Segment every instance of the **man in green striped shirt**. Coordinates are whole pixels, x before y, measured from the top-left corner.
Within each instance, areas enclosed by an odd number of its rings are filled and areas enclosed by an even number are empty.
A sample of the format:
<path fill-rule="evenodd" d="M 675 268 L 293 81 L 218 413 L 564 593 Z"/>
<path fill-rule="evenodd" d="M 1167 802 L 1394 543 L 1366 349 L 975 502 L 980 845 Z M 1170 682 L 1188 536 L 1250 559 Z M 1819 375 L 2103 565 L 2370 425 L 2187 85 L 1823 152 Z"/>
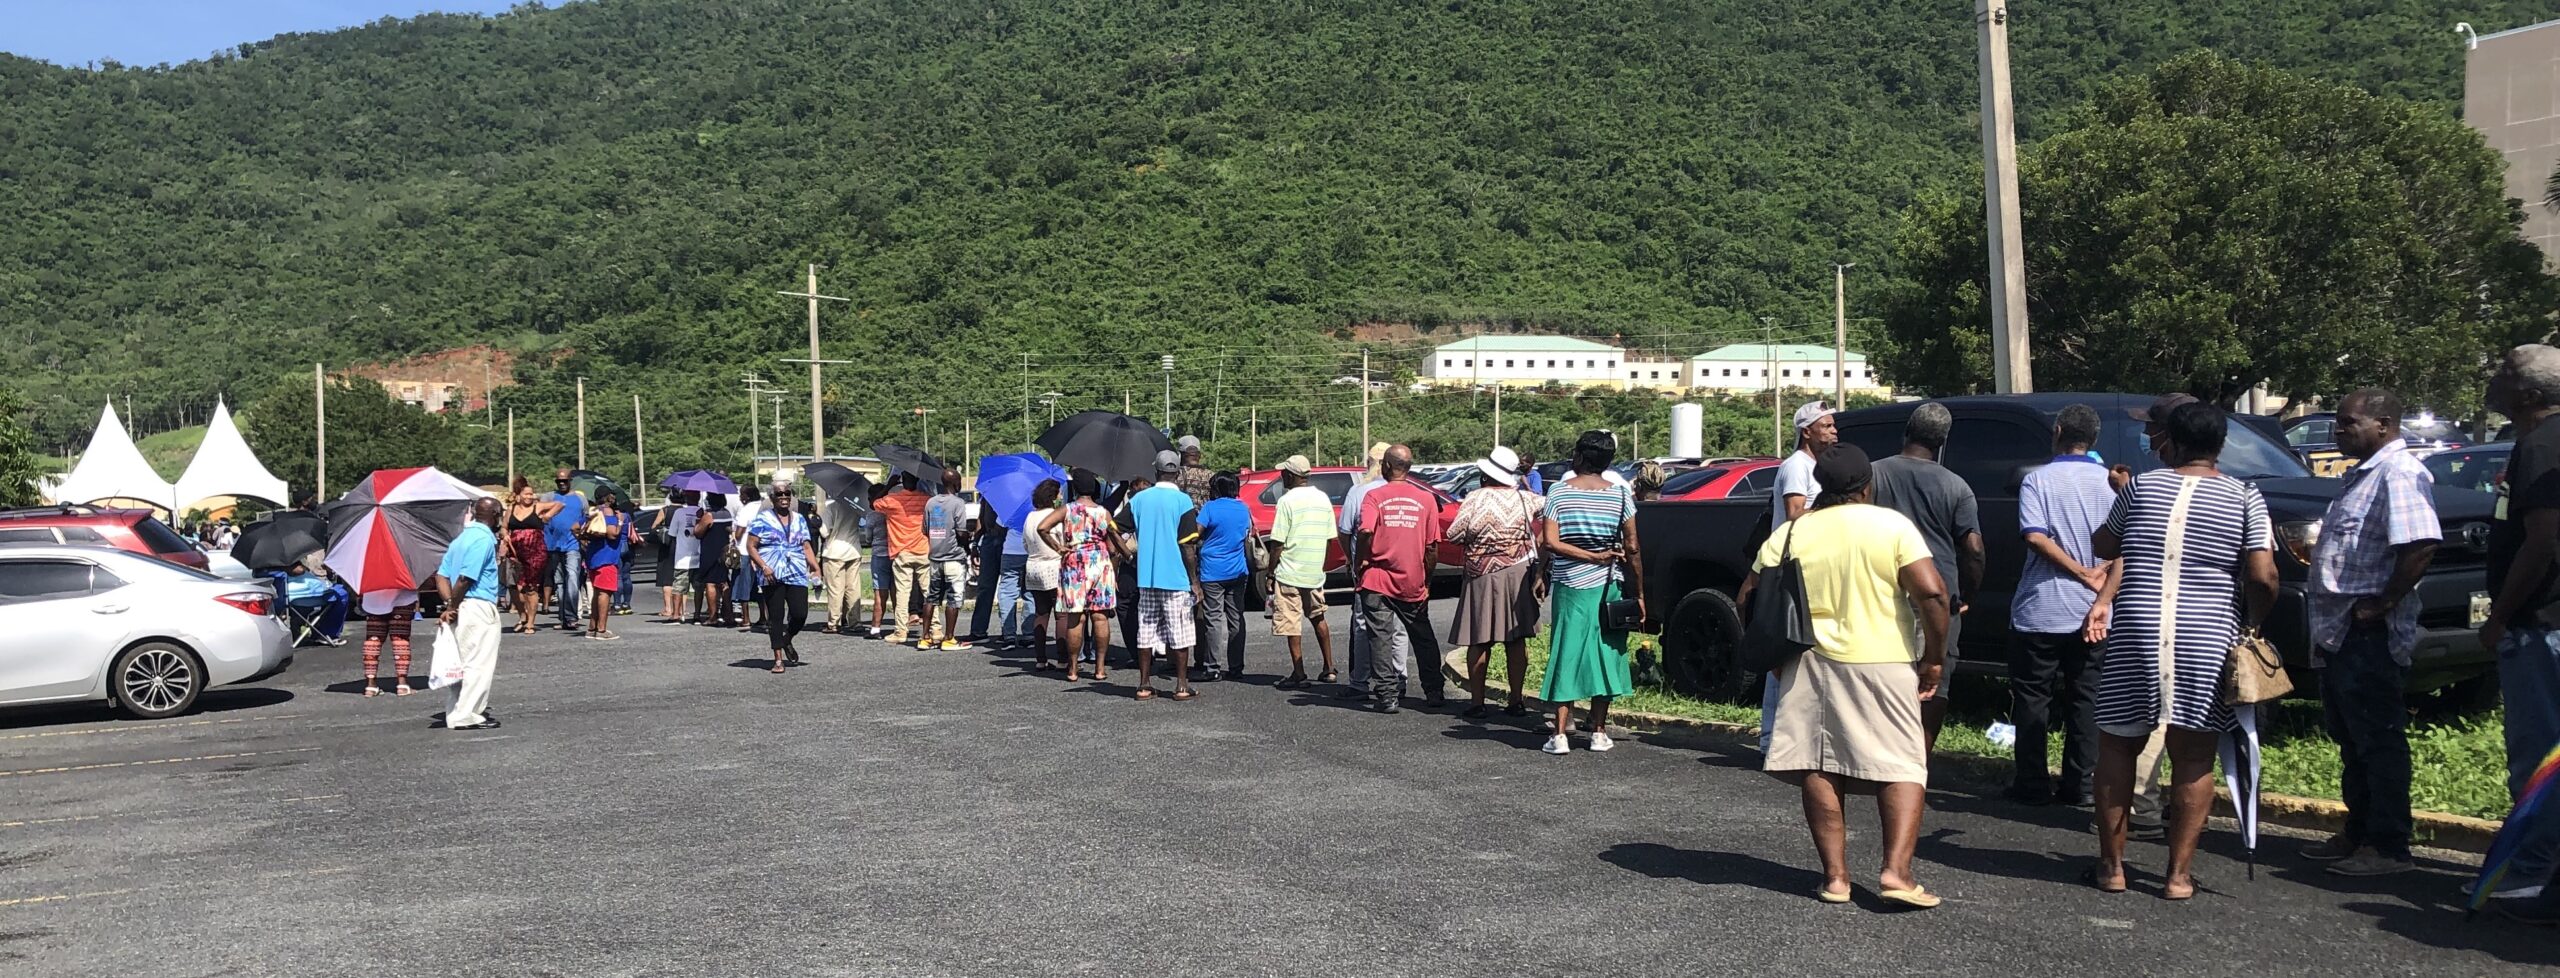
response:
<path fill-rule="evenodd" d="M 1324 565 L 1328 548 L 1337 533 L 1330 496 L 1309 483 L 1310 462 L 1304 455 L 1294 455 L 1280 465 L 1280 478 L 1285 492 L 1277 502 L 1267 542 L 1274 556 L 1269 588 L 1274 634 L 1286 637 L 1293 666 L 1291 674 L 1275 687 L 1294 690 L 1310 683 L 1303 669 L 1302 632 L 1311 624 L 1323 659 L 1319 682 L 1338 682 L 1325 614 Z"/>

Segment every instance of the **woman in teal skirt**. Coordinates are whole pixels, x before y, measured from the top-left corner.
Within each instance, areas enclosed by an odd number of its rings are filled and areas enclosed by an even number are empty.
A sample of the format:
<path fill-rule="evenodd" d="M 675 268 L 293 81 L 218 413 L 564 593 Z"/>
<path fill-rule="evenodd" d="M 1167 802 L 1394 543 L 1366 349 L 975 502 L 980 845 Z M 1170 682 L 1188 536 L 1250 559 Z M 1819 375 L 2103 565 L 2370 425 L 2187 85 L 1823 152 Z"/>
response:
<path fill-rule="evenodd" d="M 1613 745 L 1605 727 L 1611 699 L 1633 689 L 1624 632 L 1605 629 L 1603 607 L 1630 594 L 1638 603 L 1639 619 L 1646 619 L 1633 497 L 1627 488 L 1603 478 L 1615 455 L 1615 437 L 1607 431 L 1584 432 L 1573 449 L 1573 476 L 1548 487 L 1544 542 L 1551 559 L 1552 602 L 1548 660 L 1542 697 L 1554 707 L 1554 732 L 1543 748 L 1548 754 L 1568 754 L 1572 703 L 1588 698 L 1592 704 L 1588 749 L 1607 752 Z"/>

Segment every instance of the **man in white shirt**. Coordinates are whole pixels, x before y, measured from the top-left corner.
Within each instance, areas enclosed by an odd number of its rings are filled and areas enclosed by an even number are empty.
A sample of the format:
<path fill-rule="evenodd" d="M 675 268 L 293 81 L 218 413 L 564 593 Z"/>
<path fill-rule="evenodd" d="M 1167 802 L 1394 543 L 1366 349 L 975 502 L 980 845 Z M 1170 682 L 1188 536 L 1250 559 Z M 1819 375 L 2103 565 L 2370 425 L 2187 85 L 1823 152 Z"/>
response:
<path fill-rule="evenodd" d="M 1814 474 L 1815 458 L 1837 443 L 1837 425 L 1833 409 L 1818 400 L 1802 405 L 1795 414 L 1796 448 L 1780 465 L 1772 491 L 1771 535 L 1780 533 L 1785 524 L 1806 512 L 1819 489 Z M 1773 673 L 1766 677 L 1761 705 L 1762 715 L 1760 746 L 1765 755 L 1770 743 L 1771 721 L 1777 708 L 1778 696 L 1777 676 Z"/>

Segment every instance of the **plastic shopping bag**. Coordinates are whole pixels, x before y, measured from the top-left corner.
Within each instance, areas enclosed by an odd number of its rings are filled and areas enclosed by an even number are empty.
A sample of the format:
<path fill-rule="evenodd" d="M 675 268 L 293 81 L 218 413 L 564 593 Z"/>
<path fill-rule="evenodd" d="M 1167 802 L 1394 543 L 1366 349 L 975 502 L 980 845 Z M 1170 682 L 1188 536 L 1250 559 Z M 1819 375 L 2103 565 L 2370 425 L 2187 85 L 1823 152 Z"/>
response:
<path fill-rule="evenodd" d="M 440 689 L 460 682 L 464 671 L 457 640 L 450 625 L 440 623 L 432 643 L 427 686 L 430 690 Z"/>

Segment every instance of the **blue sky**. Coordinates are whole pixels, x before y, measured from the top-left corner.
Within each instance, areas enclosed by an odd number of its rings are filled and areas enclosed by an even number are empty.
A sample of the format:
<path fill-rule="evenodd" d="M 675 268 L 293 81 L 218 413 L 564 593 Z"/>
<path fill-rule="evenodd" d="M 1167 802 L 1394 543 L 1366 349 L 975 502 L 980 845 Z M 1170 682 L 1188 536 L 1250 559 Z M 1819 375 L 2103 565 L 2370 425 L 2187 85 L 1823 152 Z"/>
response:
<path fill-rule="evenodd" d="M 0 51 L 64 65 L 80 65 L 107 59 L 138 66 L 202 59 L 215 52 L 284 33 L 326 31 L 370 22 L 385 16 L 407 17 L 430 11 L 492 13 L 508 10 L 513 0 L 5 0 L 6 14 L 0 14 Z"/>

